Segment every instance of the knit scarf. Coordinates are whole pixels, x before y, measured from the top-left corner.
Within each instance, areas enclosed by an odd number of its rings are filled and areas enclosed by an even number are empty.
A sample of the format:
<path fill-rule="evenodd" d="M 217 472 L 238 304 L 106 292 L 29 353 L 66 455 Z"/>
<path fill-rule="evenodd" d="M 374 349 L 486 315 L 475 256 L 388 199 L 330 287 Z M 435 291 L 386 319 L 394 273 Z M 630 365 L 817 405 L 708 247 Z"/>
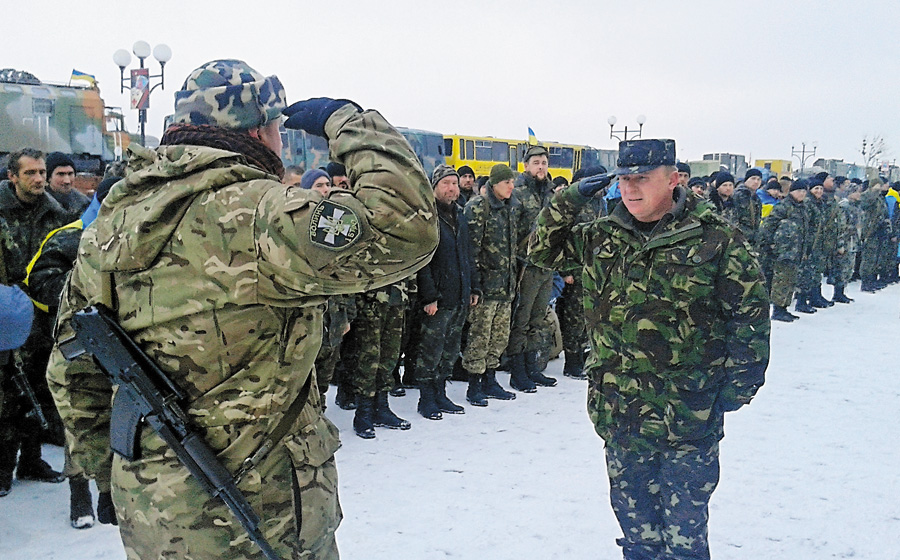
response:
<path fill-rule="evenodd" d="M 245 131 L 233 130 L 205 125 L 195 125 L 177 124 L 169 127 L 160 142 L 161 145 L 192 145 L 209 147 L 239 153 L 247 159 L 249 164 L 281 178 L 284 174 L 284 168 L 280 157 L 260 140 L 251 136 Z"/>

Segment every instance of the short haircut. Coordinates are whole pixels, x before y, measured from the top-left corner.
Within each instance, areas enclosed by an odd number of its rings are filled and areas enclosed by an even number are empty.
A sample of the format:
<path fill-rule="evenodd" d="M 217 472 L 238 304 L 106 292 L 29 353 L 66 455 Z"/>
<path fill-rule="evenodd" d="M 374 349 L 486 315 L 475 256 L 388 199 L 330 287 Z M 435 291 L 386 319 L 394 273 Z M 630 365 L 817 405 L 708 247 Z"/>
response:
<path fill-rule="evenodd" d="M 298 175 L 302 175 L 305 171 L 303 167 L 298 165 L 290 165 L 285 168 L 284 173 L 286 175 L 291 174 Z"/>
<path fill-rule="evenodd" d="M 9 156 L 7 166 L 9 175 L 18 175 L 20 168 L 20 159 L 23 157 L 28 157 L 34 159 L 44 159 L 44 154 L 42 151 L 32 148 L 25 148 L 12 152 Z"/>

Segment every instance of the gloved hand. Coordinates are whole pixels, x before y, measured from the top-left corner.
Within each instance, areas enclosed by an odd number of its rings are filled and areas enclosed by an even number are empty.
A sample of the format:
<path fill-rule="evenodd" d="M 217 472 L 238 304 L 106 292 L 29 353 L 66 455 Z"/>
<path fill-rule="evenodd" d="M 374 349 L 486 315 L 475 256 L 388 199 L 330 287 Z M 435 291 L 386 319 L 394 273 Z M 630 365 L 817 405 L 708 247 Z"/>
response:
<path fill-rule="evenodd" d="M 578 184 L 577 190 L 585 197 L 593 197 L 598 192 L 609 185 L 616 176 L 614 173 L 608 173 L 583 178 Z"/>
<path fill-rule="evenodd" d="M 97 518 L 100 523 L 105 524 L 118 525 L 117 518 L 111 496 L 111 492 L 101 492 L 99 495 L 97 509 Z"/>
<path fill-rule="evenodd" d="M 348 104 L 353 105 L 357 110 L 362 111 L 359 105 L 347 99 L 334 99 L 322 97 L 295 102 L 282 111 L 288 118 L 284 125 L 287 129 L 300 129 L 317 136 L 325 137 L 325 124 L 329 117 L 337 110 Z"/>

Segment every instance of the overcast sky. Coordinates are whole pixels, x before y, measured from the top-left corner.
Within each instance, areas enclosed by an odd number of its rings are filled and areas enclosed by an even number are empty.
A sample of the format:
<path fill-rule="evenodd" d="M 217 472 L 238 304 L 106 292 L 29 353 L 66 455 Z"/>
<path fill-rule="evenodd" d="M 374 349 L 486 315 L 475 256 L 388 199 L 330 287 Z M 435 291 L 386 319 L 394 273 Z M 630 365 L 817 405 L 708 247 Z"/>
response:
<path fill-rule="evenodd" d="M 756 159 L 791 159 L 791 147 L 817 142 L 817 156 L 860 162 L 863 136 L 882 135 L 892 160 L 900 156 L 900 121 L 898 80 L 900 4 L 897 0 L 752 0 L 741 2 L 702 0 L 561 1 L 339 1 L 237 1 L 151 0 L 147 2 L 49 0 L 4 7 L 0 66 L 26 70 L 49 82 L 66 82 L 73 68 L 97 76 L 106 105 L 125 106 L 130 130 L 137 131 L 136 111 L 130 111 L 128 93 L 120 94 L 113 52 L 139 40 L 170 45 L 174 56 L 166 68 L 166 89 L 152 92 L 147 134 L 161 136 L 163 116 L 172 112 L 173 93 L 192 69 L 215 58 L 241 58 L 265 75 L 278 74 L 291 101 L 317 96 L 344 97 L 382 112 L 394 125 L 453 133 L 525 139 L 530 126 L 539 139 L 615 148 L 606 119 L 617 115 L 617 127 L 635 128 L 637 114 L 647 115 L 643 136 L 675 138 L 680 160 L 700 159 L 705 152 L 732 152 Z M 152 56 L 147 62 L 154 74 L 160 68 Z"/>

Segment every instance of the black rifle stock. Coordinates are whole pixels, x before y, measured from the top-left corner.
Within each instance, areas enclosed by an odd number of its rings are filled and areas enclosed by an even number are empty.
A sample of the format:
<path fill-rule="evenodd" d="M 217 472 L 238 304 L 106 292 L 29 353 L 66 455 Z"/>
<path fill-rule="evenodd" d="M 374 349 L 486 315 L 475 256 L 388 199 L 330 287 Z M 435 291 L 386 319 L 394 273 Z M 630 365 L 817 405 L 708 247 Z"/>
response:
<path fill-rule="evenodd" d="M 259 518 L 237 486 L 234 478 L 203 439 L 189 424 L 188 418 L 181 405 L 185 398 L 184 394 L 123 330 L 110 310 L 100 304 L 78 312 L 70 319 L 75 332 L 73 337 L 60 342 L 59 347 L 66 359 L 71 360 L 85 352 L 90 353 L 112 382 L 119 387 L 113 402 L 110 432 L 111 449 L 128 460 L 136 460 L 139 454 L 140 421 L 145 420 L 172 449 L 180 461 L 199 482 L 206 492 L 223 500 L 255 543 L 269 560 L 278 560 L 278 556 L 266 540 L 259 528 Z"/>

